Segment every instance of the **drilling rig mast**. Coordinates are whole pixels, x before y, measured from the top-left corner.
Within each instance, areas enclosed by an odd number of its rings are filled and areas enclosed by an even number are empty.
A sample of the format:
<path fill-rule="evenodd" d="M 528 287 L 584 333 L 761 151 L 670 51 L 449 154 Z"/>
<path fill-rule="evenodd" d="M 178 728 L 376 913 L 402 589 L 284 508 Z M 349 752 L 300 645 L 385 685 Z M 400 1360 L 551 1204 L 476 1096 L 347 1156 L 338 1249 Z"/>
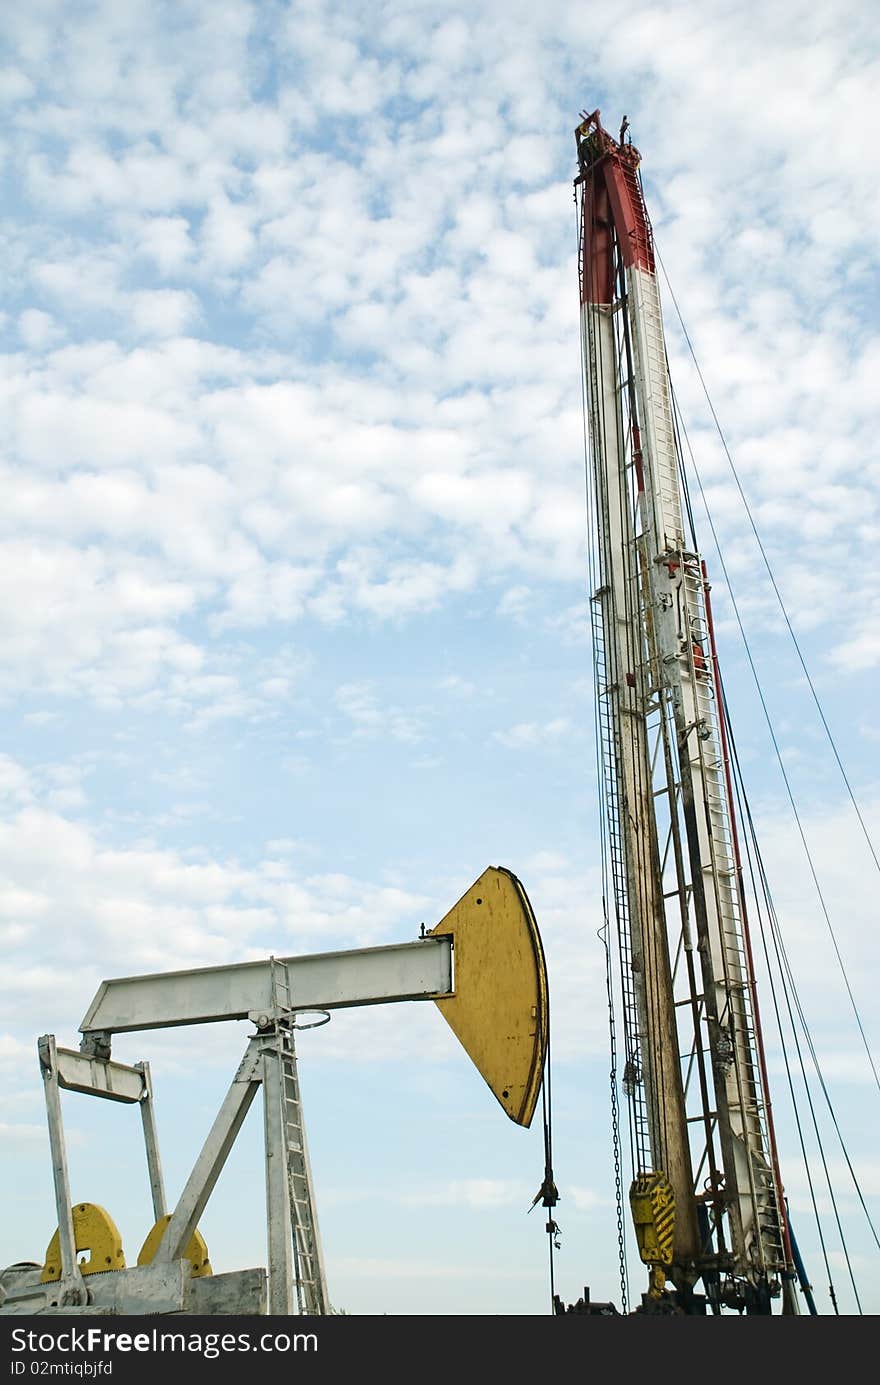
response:
<path fill-rule="evenodd" d="M 706 568 L 687 529 L 652 234 L 638 174 L 640 156 L 632 144 L 611 137 L 594 110 L 577 128 L 581 322 L 589 438 L 595 584 L 591 604 L 610 912 L 616 924 L 633 1179 L 630 1200 L 640 1257 L 651 1271 L 643 1311 L 770 1313 L 779 1296 L 783 1312 L 798 1312 L 791 1251 L 770 1106 L 728 755 L 728 735 L 716 652 Z"/>

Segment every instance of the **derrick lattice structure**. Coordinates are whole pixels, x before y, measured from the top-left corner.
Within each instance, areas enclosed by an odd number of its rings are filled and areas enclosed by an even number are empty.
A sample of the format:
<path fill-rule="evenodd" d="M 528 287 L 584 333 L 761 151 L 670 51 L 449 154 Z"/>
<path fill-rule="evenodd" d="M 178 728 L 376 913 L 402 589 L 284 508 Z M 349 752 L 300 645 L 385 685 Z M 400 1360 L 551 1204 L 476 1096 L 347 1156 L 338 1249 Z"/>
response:
<path fill-rule="evenodd" d="M 651 229 L 638 173 L 639 151 L 603 130 L 597 110 L 577 128 L 582 334 L 589 435 L 594 590 L 591 603 L 608 875 L 616 920 L 625 1056 L 622 1087 L 628 1101 L 633 1180 L 631 1201 L 641 1257 L 651 1268 L 651 1299 L 688 1304 L 700 1278 L 712 1309 L 766 1312 L 783 1286 L 783 1311 L 795 1311 L 788 1289 L 791 1257 L 772 1128 L 727 751 L 728 743 L 705 565 L 686 529 L 677 440 Z"/>

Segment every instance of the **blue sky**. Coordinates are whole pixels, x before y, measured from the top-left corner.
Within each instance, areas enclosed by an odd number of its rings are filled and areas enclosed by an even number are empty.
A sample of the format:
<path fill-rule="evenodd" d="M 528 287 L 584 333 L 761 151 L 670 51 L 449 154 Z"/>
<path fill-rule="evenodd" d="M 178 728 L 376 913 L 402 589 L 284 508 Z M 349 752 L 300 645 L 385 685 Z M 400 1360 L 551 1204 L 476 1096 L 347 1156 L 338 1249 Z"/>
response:
<path fill-rule="evenodd" d="M 617 1297 L 595 782 L 574 201 L 574 125 L 597 105 L 613 131 L 628 114 L 661 254 L 785 603 L 867 824 L 878 823 L 877 389 L 878 54 L 870 7 L 855 3 L 565 5 L 392 3 L 42 3 L 4 14 L 0 76 L 4 259 L 0 571 L 2 639 L 0 1141 L 7 1198 L 0 1263 L 42 1256 L 55 1225 L 35 1038 L 48 1031 L 69 1045 L 99 981 L 108 976 L 405 940 L 438 920 L 488 864 L 507 866 L 524 881 L 545 940 L 551 985 L 560 1292 Z M 524 1133 L 506 1120 L 430 1004 L 349 1013 L 301 1040 L 302 1074 L 332 1301 L 352 1313 L 545 1313 L 548 1303 L 546 1235 L 529 1206 L 544 1173 L 540 1123 Z M 869 1039 L 878 1035 L 874 866 L 830 752 L 667 297 L 674 383 L 841 952 Z M 697 531 L 711 570 L 734 724 L 796 974 L 863 1189 L 875 1208 L 880 1172 L 870 1131 L 877 1094 L 775 763 L 696 486 Z M 120 1040 L 119 1057 L 152 1060 L 169 1192 L 181 1187 L 246 1042 L 243 1025 Z M 67 1099 L 74 1197 L 104 1202 L 119 1224 L 130 1264 L 150 1226 L 146 1180 L 132 1113 Z M 265 1263 L 259 1121 L 253 1116 L 201 1223 L 215 1269 Z M 876 1313 L 876 1248 L 844 1184 L 840 1187 L 863 1306 Z M 784 1172 L 802 1244 L 814 1251 L 802 1165 L 779 1090 Z"/>

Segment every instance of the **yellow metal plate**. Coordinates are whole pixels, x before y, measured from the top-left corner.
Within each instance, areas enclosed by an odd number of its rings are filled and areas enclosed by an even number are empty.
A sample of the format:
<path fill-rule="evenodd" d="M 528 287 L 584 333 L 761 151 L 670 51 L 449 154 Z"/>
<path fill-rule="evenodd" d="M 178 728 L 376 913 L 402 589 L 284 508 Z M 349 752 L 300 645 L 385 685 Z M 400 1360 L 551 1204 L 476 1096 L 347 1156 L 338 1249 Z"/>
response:
<path fill-rule="evenodd" d="M 548 1030 L 548 990 L 543 950 L 534 914 L 525 891 L 518 879 L 507 869 L 489 867 L 432 931 L 433 936 L 453 936 L 454 995 L 435 1002 L 508 1116 L 521 1126 L 530 1126 L 541 1087 Z"/>
<path fill-rule="evenodd" d="M 126 1268 L 120 1234 L 112 1218 L 105 1209 L 96 1204 L 84 1203 L 75 1205 L 72 1209 L 73 1229 L 76 1253 L 89 1251 L 89 1259 L 79 1261 L 78 1268 L 83 1275 L 108 1272 Z M 47 1248 L 45 1260 L 40 1279 L 41 1283 L 56 1282 L 61 1276 L 60 1234 L 57 1228 Z"/>
<path fill-rule="evenodd" d="M 188 1260 L 192 1267 L 191 1274 L 193 1278 L 213 1275 L 205 1240 L 197 1228 L 193 1234 L 182 1258 Z M 171 1219 L 171 1214 L 167 1214 L 157 1221 L 149 1233 L 139 1253 L 137 1262 L 139 1266 L 150 1264 L 153 1260 L 166 1227 Z"/>

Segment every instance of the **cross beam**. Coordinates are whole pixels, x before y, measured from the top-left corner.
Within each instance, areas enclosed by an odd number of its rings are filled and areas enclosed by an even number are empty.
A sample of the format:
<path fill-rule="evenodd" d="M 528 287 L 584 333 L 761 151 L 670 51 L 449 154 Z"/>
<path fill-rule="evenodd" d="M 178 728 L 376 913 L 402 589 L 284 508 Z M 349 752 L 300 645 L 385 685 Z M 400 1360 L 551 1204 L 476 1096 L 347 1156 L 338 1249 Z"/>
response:
<path fill-rule="evenodd" d="M 84 1036 L 130 1032 L 192 1024 L 272 1016 L 272 958 L 254 962 L 103 980 L 79 1028 Z M 448 937 L 427 937 L 411 943 L 278 959 L 287 966 L 291 984 L 291 1008 L 295 1010 L 325 1010 L 380 1003 L 441 998 L 452 994 L 452 940 Z"/>

